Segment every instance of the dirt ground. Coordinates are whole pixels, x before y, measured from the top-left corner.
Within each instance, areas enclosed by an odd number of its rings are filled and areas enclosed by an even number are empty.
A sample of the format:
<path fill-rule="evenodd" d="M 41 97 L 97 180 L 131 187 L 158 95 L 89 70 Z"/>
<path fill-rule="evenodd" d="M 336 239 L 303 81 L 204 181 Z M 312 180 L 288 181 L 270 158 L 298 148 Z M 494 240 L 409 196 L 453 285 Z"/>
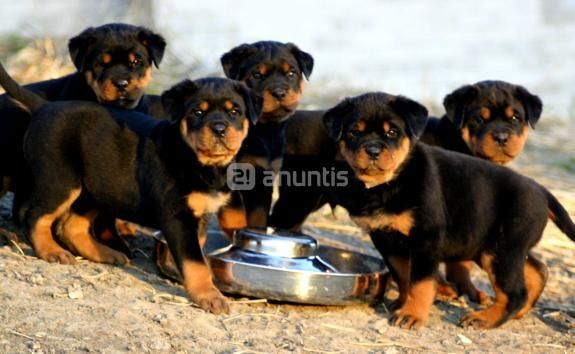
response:
<path fill-rule="evenodd" d="M 143 237 L 137 240 L 138 250 L 132 264 L 123 268 L 81 261 L 75 266 L 50 264 L 35 258 L 29 246 L 21 241 L 18 247 L 5 240 L 0 240 L 0 353 L 126 352 L 179 353 L 373 353 L 438 352 L 566 353 L 575 351 L 575 245 L 550 224 L 535 252 L 549 267 L 549 282 L 535 309 L 524 319 L 511 321 L 496 330 L 463 329 L 457 325 L 458 319 L 472 307 L 464 298 L 450 303 L 438 301 L 432 309 L 428 326 L 418 331 L 406 331 L 388 325 L 388 312 L 383 304 L 340 307 L 306 306 L 232 297 L 230 315 L 217 316 L 204 312 L 188 302 L 182 287 L 159 276 L 151 259 L 153 240 Z M 534 178 L 552 190 L 575 218 L 575 130 L 563 123 L 542 123 L 532 135 L 525 152 L 512 167 Z M 322 210 L 312 216 L 307 224 L 307 231 L 325 242 L 376 254 L 367 237 L 353 226 L 343 211 Z M 485 276 L 477 270 L 475 283 L 489 291 Z M 5 198 L 0 205 L 0 212 L 7 214 L 10 200 Z M 0 218 L 0 225 L 17 231 L 14 226 Z"/>

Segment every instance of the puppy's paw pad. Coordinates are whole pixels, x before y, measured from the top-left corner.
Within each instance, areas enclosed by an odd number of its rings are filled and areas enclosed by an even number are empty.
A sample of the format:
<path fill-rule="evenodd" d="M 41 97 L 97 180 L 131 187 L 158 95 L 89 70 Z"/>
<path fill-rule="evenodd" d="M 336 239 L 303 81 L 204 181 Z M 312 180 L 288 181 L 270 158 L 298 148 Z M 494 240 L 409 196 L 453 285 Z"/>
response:
<path fill-rule="evenodd" d="M 403 329 L 412 329 L 416 330 L 424 326 L 427 321 L 427 319 L 419 315 L 414 314 L 410 314 L 410 313 L 401 309 L 396 311 L 395 311 L 393 315 L 390 319 L 390 323 L 391 325 L 399 327 Z"/>

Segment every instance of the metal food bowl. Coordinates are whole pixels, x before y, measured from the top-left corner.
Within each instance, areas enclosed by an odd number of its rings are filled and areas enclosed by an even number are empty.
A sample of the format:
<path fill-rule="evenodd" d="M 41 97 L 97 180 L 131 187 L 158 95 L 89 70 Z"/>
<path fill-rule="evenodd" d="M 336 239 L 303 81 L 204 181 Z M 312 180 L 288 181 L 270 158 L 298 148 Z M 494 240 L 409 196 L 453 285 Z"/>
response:
<path fill-rule="evenodd" d="M 281 232 L 268 228 L 267 230 L 243 229 L 236 232 L 231 245 L 221 247 L 225 242 L 220 232 L 210 232 L 205 250 L 216 284 L 224 292 L 274 300 L 309 304 L 342 305 L 370 302 L 382 294 L 385 266 L 381 259 L 356 252 L 320 245 L 313 237 L 299 233 Z"/>

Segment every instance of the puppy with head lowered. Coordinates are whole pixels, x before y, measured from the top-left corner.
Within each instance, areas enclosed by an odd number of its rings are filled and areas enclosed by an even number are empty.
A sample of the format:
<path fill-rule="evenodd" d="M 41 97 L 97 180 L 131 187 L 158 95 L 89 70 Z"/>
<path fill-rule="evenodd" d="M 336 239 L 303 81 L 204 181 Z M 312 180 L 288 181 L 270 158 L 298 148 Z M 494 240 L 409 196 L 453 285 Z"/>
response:
<path fill-rule="evenodd" d="M 543 290 L 547 276 L 546 267 L 529 252 L 541 238 L 548 216 L 575 242 L 575 226 L 561 204 L 544 188 L 533 181 L 506 168 L 472 157 L 419 143 L 418 139 L 425 127 L 428 112 L 423 106 L 407 98 L 380 93 L 369 93 L 356 97 L 347 99 L 324 114 L 324 121 L 339 150 L 341 160 L 354 173 L 348 185 L 331 194 L 336 203 L 345 207 L 354 221 L 367 232 L 386 261 L 400 292 L 391 320 L 392 324 L 405 328 L 416 328 L 425 324 L 436 293 L 435 275 L 440 262 L 473 259 L 487 272 L 495 293 L 494 303 L 487 308 L 470 313 L 462 319 L 462 325 L 489 328 L 498 326 L 510 319 L 523 317 L 535 303 Z"/>
<path fill-rule="evenodd" d="M 261 99 L 242 83 L 228 79 L 210 78 L 181 82 L 162 94 L 162 103 L 172 120 L 158 120 L 130 110 L 123 110 L 83 101 L 46 102 L 35 94 L 19 87 L 0 66 L 0 83 L 12 97 L 32 112 L 32 119 L 24 140 L 24 153 L 34 177 L 34 183 L 24 224 L 37 256 L 47 261 L 69 264 L 75 262 L 74 255 L 60 246 L 52 235 L 53 225 L 57 225 L 57 237 L 74 253 L 93 261 L 108 263 L 124 263 L 128 260 L 123 254 L 101 244 L 90 236 L 90 225 L 100 211 L 162 231 L 181 274 L 188 294 L 201 308 L 217 313 L 228 312 L 227 302 L 214 284 L 202 254 L 202 247 L 205 240 L 207 217 L 228 202 L 230 192 L 226 183 L 226 168 L 232 162 L 249 130 L 250 120 L 255 123 L 261 112 Z"/>
<path fill-rule="evenodd" d="M 263 177 L 264 171 L 278 172 L 281 166 L 284 149 L 284 134 L 286 122 L 295 111 L 302 95 L 304 77 L 308 79 L 312 72 L 314 62 L 311 55 L 301 50 L 295 44 L 270 41 L 262 41 L 251 44 L 243 44 L 230 50 L 221 57 L 222 66 L 227 77 L 241 81 L 263 97 L 263 109 L 257 125 L 251 129 L 238 156 L 238 162 L 253 164 L 256 172 L 256 184 L 254 189 L 235 193 L 230 207 L 223 210 L 219 218 L 221 227 L 229 232 L 245 226 L 266 227 L 272 199 L 272 187 L 263 185 Z"/>
<path fill-rule="evenodd" d="M 487 160 L 497 164 L 504 165 L 514 160 L 522 151 L 529 134 L 529 127 L 534 127 L 538 121 L 542 112 L 542 103 L 539 97 L 529 92 L 526 88 L 503 81 L 483 81 L 470 85 L 462 86 L 445 97 L 443 103 L 447 113 L 441 119 L 430 118 L 421 139 L 423 142 Z M 470 299 L 485 304 L 490 300 L 485 293 L 475 288 L 470 278 L 470 272 L 473 266 L 473 262 L 447 262 L 446 267 L 446 279 L 456 286 L 460 293 L 468 295 Z M 439 290 L 443 297 L 451 298 L 458 295 L 447 284 L 441 283 Z"/>

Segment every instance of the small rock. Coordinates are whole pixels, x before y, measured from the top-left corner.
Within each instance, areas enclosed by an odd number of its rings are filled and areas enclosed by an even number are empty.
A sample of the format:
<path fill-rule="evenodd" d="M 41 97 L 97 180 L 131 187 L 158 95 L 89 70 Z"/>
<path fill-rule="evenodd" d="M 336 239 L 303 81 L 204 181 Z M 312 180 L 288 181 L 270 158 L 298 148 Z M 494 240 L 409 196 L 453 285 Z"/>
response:
<path fill-rule="evenodd" d="M 35 285 L 44 285 L 45 281 L 45 279 L 42 275 L 38 273 L 34 273 L 28 278 L 29 282 Z"/>
<path fill-rule="evenodd" d="M 161 340 L 157 340 L 150 344 L 149 347 L 151 349 L 154 351 L 167 351 L 172 348 L 169 342 Z"/>
<path fill-rule="evenodd" d="M 27 342 L 26 343 L 27 347 L 32 350 L 39 350 L 41 347 L 40 343 L 39 343 L 35 341 L 29 341 Z"/>
<path fill-rule="evenodd" d="M 159 314 L 155 316 L 154 316 L 153 320 L 158 323 L 162 325 L 166 325 L 168 322 L 167 316 L 163 314 Z"/>
<path fill-rule="evenodd" d="M 69 289 L 68 290 L 68 297 L 71 299 L 82 299 L 83 297 L 83 293 L 81 289 L 82 288 L 71 288 Z"/>
<path fill-rule="evenodd" d="M 45 332 L 37 332 L 35 335 L 36 338 L 45 338 L 47 335 L 47 333 Z"/>
<path fill-rule="evenodd" d="M 457 337 L 460 344 L 465 345 L 469 345 L 474 343 L 467 337 L 461 334 L 458 334 Z"/>

